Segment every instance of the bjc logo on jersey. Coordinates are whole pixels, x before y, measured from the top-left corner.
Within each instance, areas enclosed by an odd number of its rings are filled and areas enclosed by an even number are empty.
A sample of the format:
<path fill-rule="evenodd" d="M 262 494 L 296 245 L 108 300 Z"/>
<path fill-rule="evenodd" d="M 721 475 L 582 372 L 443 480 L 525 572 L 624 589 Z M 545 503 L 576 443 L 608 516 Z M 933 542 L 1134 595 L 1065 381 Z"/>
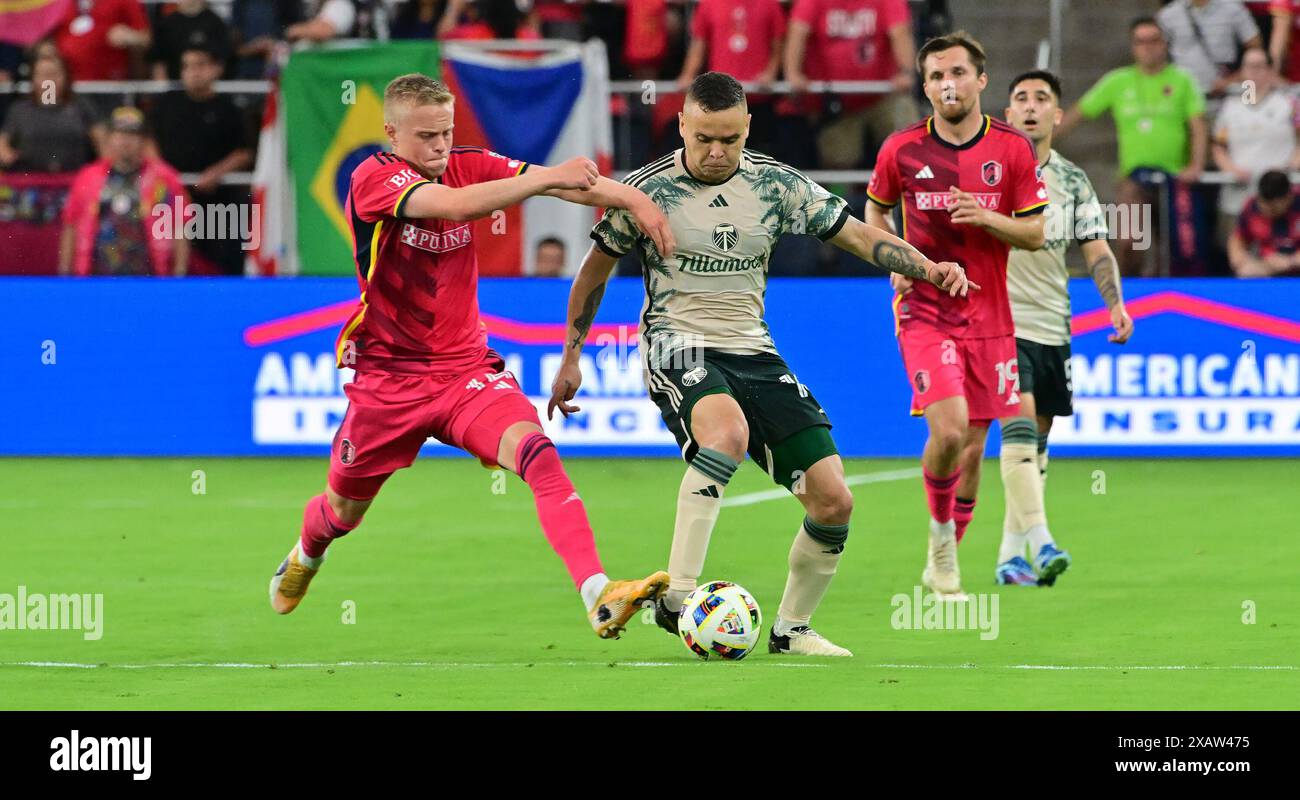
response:
<path fill-rule="evenodd" d="M 410 169 L 404 169 L 393 175 L 387 181 L 388 185 L 395 189 L 399 189 L 411 182 L 416 180 L 420 180 L 420 176 Z"/>
<path fill-rule="evenodd" d="M 948 210 L 951 204 L 949 192 L 915 192 L 915 198 L 917 209 L 922 211 L 935 210 Z M 983 208 L 991 210 L 997 210 L 1001 203 L 1001 193 L 972 193 L 978 204 Z"/>

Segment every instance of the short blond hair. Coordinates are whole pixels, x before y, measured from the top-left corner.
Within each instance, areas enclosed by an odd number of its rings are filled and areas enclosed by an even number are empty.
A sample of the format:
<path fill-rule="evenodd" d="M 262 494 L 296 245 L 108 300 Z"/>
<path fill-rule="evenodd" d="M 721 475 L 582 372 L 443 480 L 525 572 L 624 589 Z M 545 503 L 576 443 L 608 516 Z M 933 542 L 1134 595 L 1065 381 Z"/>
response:
<path fill-rule="evenodd" d="M 397 125 L 399 115 L 412 108 L 424 105 L 448 105 L 454 103 L 454 96 L 444 84 L 420 73 L 411 73 L 394 78 L 386 87 L 384 95 L 384 111 L 385 123 Z"/>

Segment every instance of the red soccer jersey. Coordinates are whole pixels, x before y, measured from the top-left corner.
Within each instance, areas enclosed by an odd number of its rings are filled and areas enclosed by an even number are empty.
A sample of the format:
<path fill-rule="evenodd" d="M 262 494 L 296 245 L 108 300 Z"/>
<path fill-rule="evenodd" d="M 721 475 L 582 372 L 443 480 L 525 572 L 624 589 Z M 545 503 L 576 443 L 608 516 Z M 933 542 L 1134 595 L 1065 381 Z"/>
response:
<path fill-rule="evenodd" d="M 888 80 L 899 71 L 890 43 L 889 32 L 897 26 L 910 23 L 910 14 L 906 0 L 796 0 L 790 12 L 790 19 L 806 24 L 810 29 L 806 46 L 804 72 L 811 80 L 851 81 Z M 845 107 L 851 111 L 878 103 L 885 95 L 857 95 L 844 97 Z"/>
<path fill-rule="evenodd" d="M 708 43 L 708 69 L 727 73 L 741 81 L 756 80 L 766 67 L 775 44 L 785 34 L 785 21 L 784 14 L 777 0 L 701 0 L 691 21 L 691 35 Z"/>
<path fill-rule="evenodd" d="M 1268 9 L 1271 14 L 1275 16 L 1274 25 L 1282 24 L 1282 20 L 1277 18 L 1285 15 L 1289 18 L 1287 24 L 1290 28 L 1290 34 L 1288 51 L 1285 56 L 1286 64 L 1282 74 L 1288 81 L 1295 82 L 1300 79 L 1300 0 L 1271 0 Z"/>
<path fill-rule="evenodd" d="M 137 31 L 149 31 L 148 18 L 139 0 L 98 0 L 92 3 L 69 2 L 66 14 L 53 33 L 55 43 L 67 66 L 71 80 L 122 80 L 129 77 L 130 53 L 128 49 L 113 47 L 108 41 L 108 30 L 121 23 Z"/>
<path fill-rule="evenodd" d="M 479 316 L 477 297 L 478 271 L 470 223 L 438 219 L 407 219 L 402 212 L 413 189 L 430 182 L 410 162 L 390 153 L 376 153 L 353 170 L 345 211 L 352 231 L 355 262 L 361 294 L 358 306 L 338 336 L 336 351 L 340 366 L 351 366 L 346 350 L 349 340 L 354 348 L 356 368 L 403 373 L 431 373 L 454 372 L 482 360 L 486 352 L 486 333 Z M 436 181 L 452 188 L 519 175 L 529 165 L 477 147 L 452 147 L 445 172 Z"/>
<path fill-rule="evenodd" d="M 985 122 L 976 136 L 960 146 L 944 141 L 934 132 L 931 117 L 893 134 L 882 144 L 868 189 L 870 200 L 890 210 L 903 201 L 903 238 L 933 261 L 954 261 L 964 267 L 970 279 L 983 287 L 964 299 L 950 297 L 931 284 L 917 281 L 913 291 L 895 305 L 900 327 L 921 326 L 941 329 L 957 337 L 988 337 L 1008 335 L 1014 331 L 1006 287 L 1006 271 L 1010 245 L 972 225 L 951 223 L 948 207 L 949 187 L 954 186 L 975 196 L 982 207 L 1015 217 L 1043 212 L 1049 198 L 1041 177 L 1033 145 L 1023 133 L 985 115 Z"/>

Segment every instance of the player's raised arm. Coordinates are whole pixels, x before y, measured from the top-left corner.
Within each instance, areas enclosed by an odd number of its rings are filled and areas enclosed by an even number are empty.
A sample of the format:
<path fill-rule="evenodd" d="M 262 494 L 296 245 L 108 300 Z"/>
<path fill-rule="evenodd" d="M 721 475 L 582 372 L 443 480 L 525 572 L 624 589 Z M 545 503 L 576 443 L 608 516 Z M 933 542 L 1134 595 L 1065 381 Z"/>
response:
<path fill-rule="evenodd" d="M 611 273 L 618 259 L 595 245 L 588 252 L 572 285 L 568 306 L 565 342 L 561 366 L 553 381 L 551 398 L 548 404 L 548 419 L 553 418 L 554 409 L 559 408 L 565 417 L 581 408 L 570 404 L 582 382 L 579 357 L 593 323 Z"/>
<path fill-rule="evenodd" d="M 579 204 L 603 208 L 616 208 L 628 211 L 639 230 L 653 242 L 657 251 L 665 258 L 670 257 L 675 247 L 675 241 L 666 217 L 648 196 L 636 188 L 604 177 L 598 177 L 594 185 L 588 189 L 579 190 L 565 189 L 546 190 L 545 195 Z M 533 165 L 530 171 L 546 172 L 549 168 Z"/>
<path fill-rule="evenodd" d="M 829 242 L 880 268 L 914 279 L 926 280 L 953 296 L 967 296 L 969 289 L 980 289 L 979 285 L 969 281 L 962 267 L 953 262 L 934 263 L 905 241 L 882 229 L 851 217 Z"/>
<path fill-rule="evenodd" d="M 426 182 L 413 189 L 403 205 L 403 216 L 411 218 L 437 218 L 458 221 L 465 221 L 479 218 L 528 198 L 554 190 L 568 190 L 579 193 L 595 186 L 599 177 L 596 165 L 587 158 L 577 157 L 553 168 L 529 170 L 521 175 L 458 187 L 450 187 L 440 183 Z"/>

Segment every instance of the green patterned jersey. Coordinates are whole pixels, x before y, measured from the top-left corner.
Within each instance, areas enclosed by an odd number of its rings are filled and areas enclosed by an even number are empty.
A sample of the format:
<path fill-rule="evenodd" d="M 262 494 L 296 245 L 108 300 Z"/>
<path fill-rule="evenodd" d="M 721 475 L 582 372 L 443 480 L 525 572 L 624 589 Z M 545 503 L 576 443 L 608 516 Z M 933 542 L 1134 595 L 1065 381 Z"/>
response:
<path fill-rule="evenodd" d="M 676 241 L 676 251 L 669 259 L 662 258 L 624 210 L 610 208 L 590 233 L 599 248 L 614 258 L 634 251 L 641 263 L 646 293 L 639 327 L 647 365 L 663 366 L 675 351 L 694 347 L 706 347 L 734 354 L 777 352 L 763 317 L 768 263 L 774 245 L 783 233 L 810 234 L 826 240 L 838 233 L 850 214 L 847 204 L 790 167 L 757 152 L 744 150 L 738 170 L 723 183 L 709 184 L 692 177 L 680 149 L 628 175 L 624 181 L 646 193 L 666 215 Z"/>
<path fill-rule="evenodd" d="M 1039 251 L 1029 251 L 1013 248 L 1010 253 L 1007 276 L 1008 293 L 1017 337 L 1048 345 L 1067 345 L 1070 340 L 1070 308 L 1066 254 L 1071 242 L 1108 238 L 1107 223 L 1093 187 L 1084 171 L 1052 149 L 1047 162 L 1041 167 L 1050 200 L 1045 219 L 1046 243 Z"/>

